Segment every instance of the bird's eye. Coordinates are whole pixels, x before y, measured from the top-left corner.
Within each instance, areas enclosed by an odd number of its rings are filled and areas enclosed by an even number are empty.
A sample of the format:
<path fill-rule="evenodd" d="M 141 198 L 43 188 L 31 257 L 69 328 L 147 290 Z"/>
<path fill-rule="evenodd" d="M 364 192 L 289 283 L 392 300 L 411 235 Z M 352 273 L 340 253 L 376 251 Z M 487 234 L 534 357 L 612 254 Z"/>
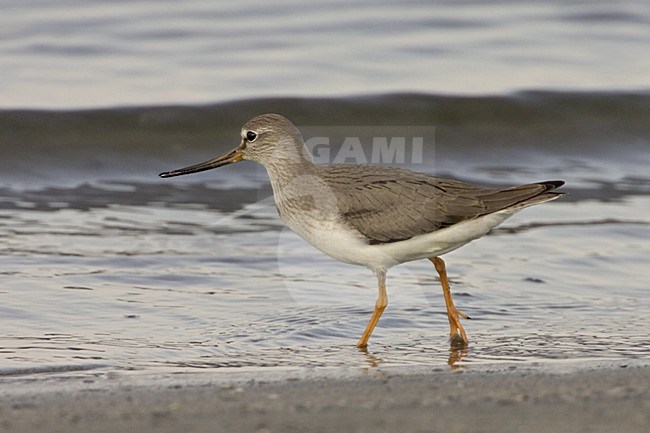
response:
<path fill-rule="evenodd" d="M 257 139 L 258 135 L 256 132 L 252 131 L 247 131 L 246 134 L 246 138 L 249 142 L 253 142 Z"/>

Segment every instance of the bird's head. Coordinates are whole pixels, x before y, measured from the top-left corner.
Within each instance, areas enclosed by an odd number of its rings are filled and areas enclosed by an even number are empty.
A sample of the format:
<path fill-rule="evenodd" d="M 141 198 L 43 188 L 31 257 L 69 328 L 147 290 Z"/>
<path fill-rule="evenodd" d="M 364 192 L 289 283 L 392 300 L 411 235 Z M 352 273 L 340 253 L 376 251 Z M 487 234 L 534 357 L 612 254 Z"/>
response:
<path fill-rule="evenodd" d="M 305 161 L 312 162 L 312 158 L 305 146 L 301 135 L 297 128 L 286 118 L 277 114 L 264 114 L 253 118 L 244 124 L 241 130 L 241 141 L 238 147 L 225 154 L 198 164 L 171 171 L 160 173 L 160 176 L 165 178 L 199 172 L 216 168 L 244 160 L 256 161 L 267 167 L 277 164 L 300 163 Z"/>

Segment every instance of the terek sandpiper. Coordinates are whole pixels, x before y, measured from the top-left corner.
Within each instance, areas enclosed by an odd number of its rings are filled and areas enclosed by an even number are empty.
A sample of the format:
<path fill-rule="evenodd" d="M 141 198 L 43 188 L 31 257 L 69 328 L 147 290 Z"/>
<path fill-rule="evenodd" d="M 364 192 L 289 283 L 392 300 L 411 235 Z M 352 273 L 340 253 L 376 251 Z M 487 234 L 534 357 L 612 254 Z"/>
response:
<path fill-rule="evenodd" d="M 552 191 L 562 185 L 564 181 L 550 181 L 521 185 L 503 189 L 487 188 L 405 169 L 377 165 L 343 164 L 315 165 L 298 129 L 286 118 L 277 114 L 264 114 L 251 119 L 241 128 L 241 145 L 224 155 L 195 165 L 159 174 L 162 178 L 194 173 L 245 160 L 256 161 L 264 166 L 270 179 L 276 206 L 280 216 L 294 232 L 318 249 L 339 261 L 367 267 L 373 271 L 378 281 L 378 295 L 372 316 L 356 346 L 364 349 L 388 302 L 385 282 L 387 270 L 398 264 L 425 258 L 431 261 L 439 275 L 450 325 L 450 338 L 453 347 L 467 347 L 468 338 L 459 318 L 469 318 L 455 307 L 451 294 L 444 261 L 438 257 L 485 235 L 515 213 L 526 207 L 556 199 L 564 193 Z"/>

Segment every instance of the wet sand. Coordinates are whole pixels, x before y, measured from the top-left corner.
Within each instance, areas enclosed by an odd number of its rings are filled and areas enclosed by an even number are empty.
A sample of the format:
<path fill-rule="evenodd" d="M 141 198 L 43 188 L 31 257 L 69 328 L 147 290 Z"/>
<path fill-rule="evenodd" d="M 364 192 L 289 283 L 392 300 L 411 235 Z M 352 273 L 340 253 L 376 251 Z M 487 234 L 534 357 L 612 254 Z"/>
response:
<path fill-rule="evenodd" d="M 288 376 L 281 380 L 261 380 L 259 375 L 249 374 L 248 379 L 202 375 L 179 375 L 146 384 L 135 382 L 128 376 L 94 381 L 86 379 L 75 384 L 67 380 L 63 384 L 50 383 L 44 387 L 37 381 L 19 387 L 3 385 L 0 400 L 0 431 L 5 432 L 209 432 L 423 432 L 427 431 L 464 432 L 645 432 L 650 424 L 650 366 L 618 366 L 568 372 L 533 368 L 524 370 L 512 367 L 494 371 L 435 371 L 406 374 L 402 372 L 373 370 L 345 378 L 320 377 L 310 378 Z"/>

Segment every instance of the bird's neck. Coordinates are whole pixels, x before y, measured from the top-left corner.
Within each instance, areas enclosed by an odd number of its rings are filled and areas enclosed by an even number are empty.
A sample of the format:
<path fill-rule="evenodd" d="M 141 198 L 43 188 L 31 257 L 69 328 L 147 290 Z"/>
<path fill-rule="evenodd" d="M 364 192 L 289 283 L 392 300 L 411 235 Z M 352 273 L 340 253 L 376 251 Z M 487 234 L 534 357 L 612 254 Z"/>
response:
<path fill-rule="evenodd" d="M 317 169 L 312 156 L 305 145 L 296 141 L 292 141 L 287 143 L 279 143 L 277 148 L 285 150 L 274 153 L 273 157 L 260 162 L 264 165 L 268 174 L 275 194 L 280 193 L 283 188 L 295 182 L 299 182 L 301 177 L 314 175 Z"/>
<path fill-rule="evenodd" d="M 280 194 L 284 188 L 292 184 L 300 183 L 302 178 L 313 176 L 317 174 L 317 167 L 309 154 L 309 159 L 300 158 L 279 160 L 274 161 L 269 164 L 264 164 L 270 179 L 274 194 Z"/>

